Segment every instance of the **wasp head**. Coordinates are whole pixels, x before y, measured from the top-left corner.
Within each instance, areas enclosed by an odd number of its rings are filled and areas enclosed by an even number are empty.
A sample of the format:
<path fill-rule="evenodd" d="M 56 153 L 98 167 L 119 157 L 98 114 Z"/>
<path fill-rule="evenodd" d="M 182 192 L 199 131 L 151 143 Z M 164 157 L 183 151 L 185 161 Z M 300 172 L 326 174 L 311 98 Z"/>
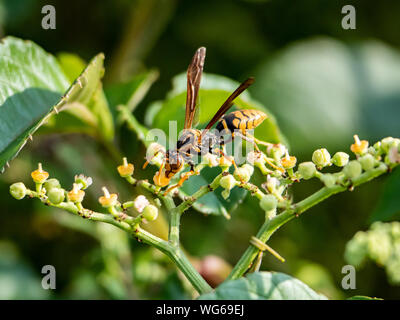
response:
<path fill-rule="evenodd" d="M 164 159 L 164 161 L 160 169 L 156 174 L 153 179 L 154 183 L 158 186 L 164 187 L 164 186 L 168 185 L 170 181 L 175 174 L 181 170 L 184 164 L 184 160 L 177 150 L 168 150 Z"/>

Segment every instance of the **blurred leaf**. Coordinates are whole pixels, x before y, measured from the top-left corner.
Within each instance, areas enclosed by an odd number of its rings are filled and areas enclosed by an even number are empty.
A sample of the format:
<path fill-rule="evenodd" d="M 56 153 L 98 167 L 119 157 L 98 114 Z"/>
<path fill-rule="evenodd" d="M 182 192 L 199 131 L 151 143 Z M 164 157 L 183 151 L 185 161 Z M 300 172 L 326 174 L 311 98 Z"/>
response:
<path fill-rule="evenodd" d="M 377 221 L 387 221 L 394 220 L 400 218 L 400 196 L 399 198 L 400 190 L 400 170 L 395 170 L 387 179 L 384 185 L 383 190 L 378 203 L 368 220 L 370 224 L 371 223 Z"/>
<path fill-rule="evenodd" d="M 398 121 L 400 113 L 400 56 L 398 52 L 379 42 L 373 41 L 362 43 L 351 47 L 330 38 L 320 38 L 295 43 L 286 48 L 273 59 L 260 66 L 256 74 L 257 81 L 254 87 L 256 97 L 271 108 L 276 115 L 295 152 L 309 152 L 322 146 L 338 149 L 351 142 L 352 135 L 356 133 L 365 138 L 373 138 L 389 135 L 398 136 L 400 132 Z"/>
<path fill-rule="evenodd" d="M 94 58 L 85 69 L 85 63 L 81 58 L 76 55 L 67 53 L 63 53 L 58 56 L 62 68 L 69 79 L 76 79 L 81 73 L 91 79 L 91 84 L 88 88 L 85 96 L 82 96 L 78 103 L 71 105 L 56 117 L 52 117 L 45 128 L 42 129 L 42 133 L 61 132 L 65 132 L 74 133 L 79 132 L 101 137 L 107 141 L 111 141 L 114 136 L 114 127 L 112 115 L 105 96 L 102 89 L 101 81 L 104 71 L 103 63 L 104 61 L 104 55 L 100 54 Z"/>
<path fill-rule="evenodd" d="M 302 282 L 283 273 L 261 272 L 257 272 L 246 275 L 246 277 L 224 283 L 215 289 L 212 293 L 202 295 L 198 298 L 201 300 L 283 300 L 325 300 L 326 297 L 315 292 Z"/>
<path fill-rule="evenodd" d="M 322 293 L 332 299 L 339 299 L 343 298 L 341 292 L 336 288 L 335 283 L 331 275 L 327 269 L 323 266 L 319 264 L 313 263 L 309 261 L 296 261 L 296 272 L 293 274 L 296 278 Z"/>
<path fill-rule="evenodd" d="M 158 70 L 152 70 L 136 75 L 126 82 L 111 85 L 105 88 L 105 93 L 109 102 L 111 106 L 115 107 L 121 104 L 127 106 L 128 110 L 133 112 L 137 106 L 142 100 L 145 96 L 152 85 L 157 79 L 159 75 Z"/>
<path fill-rule="evenodd" d="M 43 289 L 41 284 L 40 279 L 37 275 L 41 275 L 40 272 L 34 273 L 33 270 L 22 261 L 17 251 L 10 243 L 4 242 L 0 242 L 0 300 L 23 299 L 44 299 L 49 298 L 49 291 Z"/>
<path fill-rule="evenodd" d="M 60 106 L 65 103 L 66 99 L 61 100 L 61 95 L 68 87 L 68 82 L 54 57 L 48 54 L 38 46 L 32 42 L 10 37 L 6 37 L 0 45 L 0 164 L 0 168 L 17 154 L 25 144 L 27 140 L 54 111 L 54 105 Z M 69 94 L 77 95 L 81 91 L 70 87 Z"/>

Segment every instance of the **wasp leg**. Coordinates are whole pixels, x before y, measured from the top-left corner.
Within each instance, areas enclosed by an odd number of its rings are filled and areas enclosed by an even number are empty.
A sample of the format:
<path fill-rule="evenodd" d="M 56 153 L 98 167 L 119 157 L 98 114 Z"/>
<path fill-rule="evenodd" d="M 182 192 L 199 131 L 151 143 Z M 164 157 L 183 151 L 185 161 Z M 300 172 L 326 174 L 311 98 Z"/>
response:
<path fill-rule="evenodd" d="M 163 153 L 165 157 L 165 152 L 162 150 L 158 150 L 158 152 L 157 150 L 153 156 L 152 156 L 150 160 L 145 160 L 147 161 L 143 164 L 142 169 L 145 169 L 148 165 L 159 153 Z"/>
<path fill-rule="evenodd" d="M 266 142 L 258 139 L 256 138 L 252 135 L 247 132 L 246 131 L 245 136 L 246 136 L 251 139 L 257 144 L 264 145 L 262 146 L 270 147 L 274 145 L 271 143 Z"/>
<path fill-rule="evenodd" d="M 223 157 L 229 161 L 233 164 L 236 170 L 238 169 L 237 165 L 234 159 L 233 158 L 229 158 L 222 150 L 217 148 L 218 149 L 215 149 L 216 152 Z"/>
<path fill-rule="evenodd" d="M 171 186 L 164 192 L 163 196 L 167 195 L 170 191 L 176 188 L 181 187 L 186 180 L 190 178 L 190 176 L 196 175 L 200 174 L 193 169 L 195 168 L 190 168 L 192 169 L 188 172 L 182 174 L 180 178 L 180 179 L 177 184 Z"/>

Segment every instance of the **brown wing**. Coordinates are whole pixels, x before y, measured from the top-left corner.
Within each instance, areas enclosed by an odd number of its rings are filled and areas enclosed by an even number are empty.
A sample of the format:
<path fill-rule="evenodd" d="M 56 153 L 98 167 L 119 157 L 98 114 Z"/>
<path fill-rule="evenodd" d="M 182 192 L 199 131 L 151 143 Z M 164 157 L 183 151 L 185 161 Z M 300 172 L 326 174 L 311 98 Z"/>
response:
<path fill-rule="evenodd" d="M 207 130 L 211 128 L 230 108 L 233 104 L 234 99 L 237 97 L 252 84 L 254 83 L 254 78 L 250 77 L 241 84 L 240 85 L 228 98 L 223 104 L 214 116 L 210 121 L 206 127 L 205 130 Z"/>
<path fill-rule="evenodd" d="M 204 63 L 206 51 L 205 47 L 200 47 L 196 52 L 192 59 L 187 71 L 187 89 L 186 108 L 184 128 L 187 129 L 192 127 L 194 116 L 195 116 L 198 99 L 198 93 L 200 86 L 201 78 L 203 70 Z"/>

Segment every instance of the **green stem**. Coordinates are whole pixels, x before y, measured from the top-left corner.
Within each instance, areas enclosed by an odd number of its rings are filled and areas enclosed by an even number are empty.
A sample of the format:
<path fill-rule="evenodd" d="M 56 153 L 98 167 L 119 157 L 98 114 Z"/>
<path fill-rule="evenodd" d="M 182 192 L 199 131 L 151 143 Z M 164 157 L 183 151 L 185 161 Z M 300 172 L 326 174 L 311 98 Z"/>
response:
<path fill-rule="evenodd" d="M 280 214 L 270 220 L 265 221 L 257 233 L 256 237 L 263 242 L 267 242 L 274 232 L 291 220 L 315 205 L 327 198 L 337 193 L 345 191 L 350 187 L 355 187 L 371 180 L 387 172 L 389 168 L 384 164 L 382 164 L 374 169 L 363 173 L 359 177 L 347 182 L 345 185 L 336 185 L 330 188 L 324 187 L 315 193 L 284 211 Z M 241 277 L 249 268 L 260 250 L 251 244 L 244 253 L 227 278 L 227 280 L 232 280 Z"/>

